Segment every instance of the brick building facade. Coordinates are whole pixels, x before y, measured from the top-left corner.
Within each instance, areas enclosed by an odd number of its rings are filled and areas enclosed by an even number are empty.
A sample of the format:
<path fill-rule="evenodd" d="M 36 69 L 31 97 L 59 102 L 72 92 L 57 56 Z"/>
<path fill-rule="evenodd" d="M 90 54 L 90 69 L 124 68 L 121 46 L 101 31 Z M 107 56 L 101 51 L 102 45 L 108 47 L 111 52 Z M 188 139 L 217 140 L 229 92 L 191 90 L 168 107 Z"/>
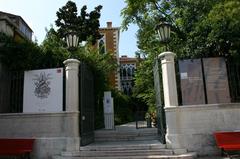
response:
<path fill-rule="evenodd" d="M 98 40 L 99 53 L 102 54 L 107 52 L 113 54 L 113 56 L 116 60 L 118 65 L 120 64 L 119 61 L 119 44 L 120 28 L 118 27 L 112 27 L 112 22 L 107 22 L 107 27 L 103 28 L 100 28 L 100 33 L 103 35 L 101 39 Z M 117 69 L 117 70 L 111 73 L 109 77 L 110 82 L 111 86 L 119 90 L 121 89 L 120 84 L 120 78 L 119 69 Z"/>

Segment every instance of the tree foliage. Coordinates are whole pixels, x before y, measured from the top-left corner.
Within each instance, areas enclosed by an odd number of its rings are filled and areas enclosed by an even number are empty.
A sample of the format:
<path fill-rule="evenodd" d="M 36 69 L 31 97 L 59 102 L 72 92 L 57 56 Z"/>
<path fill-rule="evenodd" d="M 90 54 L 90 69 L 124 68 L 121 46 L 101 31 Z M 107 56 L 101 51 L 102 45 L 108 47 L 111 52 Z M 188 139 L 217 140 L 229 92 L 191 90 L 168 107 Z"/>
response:
<path fill-rule="evenodd" d="M 130 23 L 135 23 L 141 28 L 138 33 L 138 40 L 139 48 L 145 52 L 146 52 L 145 48 L 149 48 L 149 45 L 154 45 L 154 36 L 156 40 L 157 38 L 155 35 L 154 28 L 160 17 L 165 17 L 168 22 L 171 22 L 173 31 L 171 35 L 172 36 L 172 40 L 170 44 L 171 51 L 177 52 L 178 57 L 198 57 L 230 55 L 239 51 L 239 44 L 240 34 L 239 30 L 240 20 L 240 12 L 238 12 L 240 8 L 240 2 L 237 0 L 211 0 L 207 1 L 203 0 L 170 0 L 142 0 L 138 1 L 130 0 L 126 0 L 127 6 L 122 11 L 122 15 L 124 19 L 122 25 L 126 29 Z M 148 43 L 143 42 L 148 40 Z M 147 34 L 144 36 L 141 34 Z M 160 44 L 159 47 L 163 47 Z"/>
<path fill-rule="evenodd" d="M 64 41 L 60 38 L 56 31 L 55 31 L 52 26 L 48 31 L 46 28 L 46 35 L 45 39 L 40 46 L 44 58 L 43 59 L 43 65 L 42 67 L 46 68 L 59 67 L 63 67 L 63 61 L 67 59 L 70 55 L 69 51 L 66 49 L 66 45 Z"/>
<path fill-rule="evenodd" d="M 0 36 L 0 44 L 1 42 L 0 51 L 0 62 L 5 65 L 8 66 L 8 69 L 16 71 L 17 70 L 25 70 L 34 69 L 38 67 L 39 67 L 42 58 L 40 49 L 36 43 L 28 42 L 30 41 L 15 42 L 13 38 L 9 37 L 3 33 L 1 33 Z"/>
<path fill-rule="evenodd" d="M 102 6 L 101 5 L 97 6 L 94 10 L 89 13 L 87 13 L 87 6 L 85 5 L 81 8 L 80 15 L 78 15 L 78 12 L 77 7 L 75 3 L 71 1 L 68 1 L 65 6 L 64 6 L 57 11 L 56 16 L 57 14 L 57 19 L 55 23 L 58 28 L 57 33 L 58 31 L 59 37 L 64 38 L 68 32 L 72 31 L 76 32 L 79 37 L 79 42 L 86 41 L 91 38 L 90 42 L 94 44 L 96 40 L 101 38 L 101 36 L 99 32 L 99 28 L 100 24 L 99 25 L 100 12 L 102 8 Z"/>
<path fill-rule="evenodd" d="M 42 44 L 43 45 L 38 46 L 38 44 L 33 42 L 29 41 L 16 42 L 13 38 L 7 36 L 3 33 L 0 34 L 1 43 L 0 50 L 0 62 L 7 66 L 9 70 L 18 71 L 28 70 L 35 69 L 41 69 L 48 68 L 63 67 L 63 61 L 67 59 L 70 55 L 67 49 L 62 45 L 66 44 L 59 38 L 57 34 L 52 27 L 47 33 L 46 37 Z"/>
<path fill-rule="evenodd" d="M 153 73 L 152 73 L 154 57 L 164 51 L 164 45 L 160 43 L 159 39 L 155 30 L 155 26 L 159 23 L 159 19 L 163 17 L 166 21 L 171 23 L 172 27 L 171 38 L 169 45 L 170 50 L 177 54 L 177 58 L 192 58 L 201 57 L 224 56 L 239 56 L 240 54 L 240 8 L 240 0 L 158 0 L 125 0 L 127 6 L 122 11 L 123 22 L 122 23 L 123 29 L 127 29 L 130 24 L 134 24 L 138 25 L 139 29 L 137 33 L 137 42 L 139 50 L 137 53 L 147 58 L 139 66 L 135 76 L 136 80 L 134 91 L 135 96 L 143 100 L 150 106 L 154 104 L 154 98 Z"/>
<path fill-rule="evenodd" d="M 154 105 L 154 97 L 153 80 L 153 68 L 152 70 L 153 65 L 152 61 L 154 60 L 150 59 L 154 57 L 150 57 L 140 62 L 138 67 L 136 71 L 135 78 L 135 85 L 133 91 L 133 96 L 137 98 L 139 98 L 146 102 L 147 105 L 149 106 Z"/>

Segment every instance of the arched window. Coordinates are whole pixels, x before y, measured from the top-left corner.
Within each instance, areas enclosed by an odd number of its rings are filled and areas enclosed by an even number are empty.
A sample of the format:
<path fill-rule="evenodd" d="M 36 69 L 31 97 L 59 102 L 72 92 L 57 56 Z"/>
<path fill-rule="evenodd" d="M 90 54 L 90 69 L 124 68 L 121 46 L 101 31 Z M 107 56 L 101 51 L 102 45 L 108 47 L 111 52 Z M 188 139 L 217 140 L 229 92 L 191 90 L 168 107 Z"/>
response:
<path fill-rule="evenodd" d="M 102 37 L 98 40 L 98 46 L 99 54 L 103 54 L 106 53 L 106 38 L 105 34 L 101 34 Z"/>
<path fill-rule="evenodd" d="M 100 54 L 104 54 L 105 52 L 105 44 L 103 39 L 100 39 L 99 44 L 99 52 Z"/>
<path fill-rule="evenodd" d="M 127 73 L 128 77 L 131 77 L 132 75 L 131 69 L 128 67 L 127 69 Z"/>
<path fill-rule="evenodd" d="M 132 68 L 132 75 L 134 78 L 135 74 L 135 68 Z"/>
<path fill-rule="evenodd" d="M 127 75 L 126 69 L 124 67 L 123 69 L 123 79 L 125 79 Z"/>

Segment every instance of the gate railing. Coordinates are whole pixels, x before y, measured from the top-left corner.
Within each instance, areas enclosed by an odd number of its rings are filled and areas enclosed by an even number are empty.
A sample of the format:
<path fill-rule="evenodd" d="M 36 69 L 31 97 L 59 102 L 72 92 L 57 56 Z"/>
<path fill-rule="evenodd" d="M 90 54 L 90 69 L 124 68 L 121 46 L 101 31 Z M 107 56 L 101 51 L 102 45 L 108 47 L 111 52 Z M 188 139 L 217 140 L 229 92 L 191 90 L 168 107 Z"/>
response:
<path fill-rule="evenodd" d="M 229 86 L 231 98 L 231 102 L 240 102 L 240 63 L 232 60 L 230 59 L 229 59 L 226 61 L 228 73 Z"/>
<path fill-rule="evenodd" d="M 79 124 L 80 128 L 81 146 L 84 146 L 94 142 L 94 120 L 95 115 L 94 110 L 95 107 L 94 102 L 94 75 L 89 66 L 86 64 L 82 62 L 81 61 L 79 72 L 80 77 L 79 80 L 79 88 L 80 114 L 80 120 Z"/>
<path fill-rule="evenodd" d="M 230 95 L 231 101 L 232 103 L 239 102 L 240 102 L 240 64 L 239 60 L 235 59 L 230 57 L 231 58 L 225 58 L 227 74 L 228 83 Z M 176 69 L 177 88 L 178 93 L 178 97 L 179 105 L 183 105 L 182 98 L 182 93 L 181 82 L 179 66 L 179 61 L 176 61 L 175 65 Z M 205 78 L 204 73 L 202 74 L 203 78 L 203 83 L 205 99 L 206 102 L 204 103 L 208 103 L 206 88 Z M 200 67 L 203 67 L 203 64 L 201 64 L 202 66 Z"/>
<path fill-rule="evenodd" d="M 151 128 L 155 126 L 154 124 L 154 120 L 153 122 L 151 118 L 150 115 L 147 119 L 146 114 L 148 112 L 144 111 L 136 111 L 135 113 L 136 129 L 147 128 Z"/>
<path fill-rule="evenodd" d="M 142 128 L 146 128 L 147 126 L 145 119 L 145 115 L 146 111 L 136 111 L 135 116 L 136 123 L 136 127 L 137 129 Z"/>
<path fill-rule="evenodd" d="M 0 74 L 0 103 L 1 107 L 0 109 L 0 113 L 15 113 L 22 112 L 23 110 L 23 90 L 24 76 L 24 72 L 11 72 L 1 71 Z"/>

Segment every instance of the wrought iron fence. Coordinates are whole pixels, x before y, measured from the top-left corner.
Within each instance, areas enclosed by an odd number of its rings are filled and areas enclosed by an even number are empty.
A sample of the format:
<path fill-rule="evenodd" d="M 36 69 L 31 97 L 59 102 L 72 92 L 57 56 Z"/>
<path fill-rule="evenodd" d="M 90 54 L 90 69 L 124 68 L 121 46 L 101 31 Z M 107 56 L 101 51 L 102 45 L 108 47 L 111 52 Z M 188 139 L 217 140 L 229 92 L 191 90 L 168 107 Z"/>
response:
<path fill-rule="evenodd" d="M 0 73 L 0 113 L 15 113 L 22 112 L 23 110 L 23 88 L 24 76 L 24 72 L 9 72 L 1 70 Z"/>
<path fill-rule="evenodd" d="M 240 102 L 240 64 L 239 59 L 234 58 L 230 57 L 225 59 L 226 63 L 227 72 L 228 80 L 229 90 L 230 92 L 231 102 Z M 182 93 L 181 83 L 179 67 L 179 61 L 177 61 L 175 65 L 176 67 L 176 74 L 177 86 L 178 96 L 179 104 L 182 105 Z M 205 82 L 204 85 L 205 87 Z M 206 91 L 205 94 L 206 96 Z M 204 80 L 204 77 L 203 78 Z"/>
<path fill-rule="evenodd" d="M 136 127 L 137 129 L 144 128 L 149 128 L 153 127 L 153 122 L 150 117 L 148 119 L 146 115 L 146 111 L 136 111 L 135 113 Z"/>
<path fill-rule="evenodd" d="M 135 113 L 136 127 L 137 129 L 146 127 L 146 124 L 144 123 L 145 119 L 145 113 L 147 112 L 143 111 L 136 111 Z"/>
<path fill-rule="evenodd" d="M 231 98 L 231 102 L 240 102 L 240 62 L 230 58 L 226 60 L 227 67 L 228 73 L 229 86 Z"/>

